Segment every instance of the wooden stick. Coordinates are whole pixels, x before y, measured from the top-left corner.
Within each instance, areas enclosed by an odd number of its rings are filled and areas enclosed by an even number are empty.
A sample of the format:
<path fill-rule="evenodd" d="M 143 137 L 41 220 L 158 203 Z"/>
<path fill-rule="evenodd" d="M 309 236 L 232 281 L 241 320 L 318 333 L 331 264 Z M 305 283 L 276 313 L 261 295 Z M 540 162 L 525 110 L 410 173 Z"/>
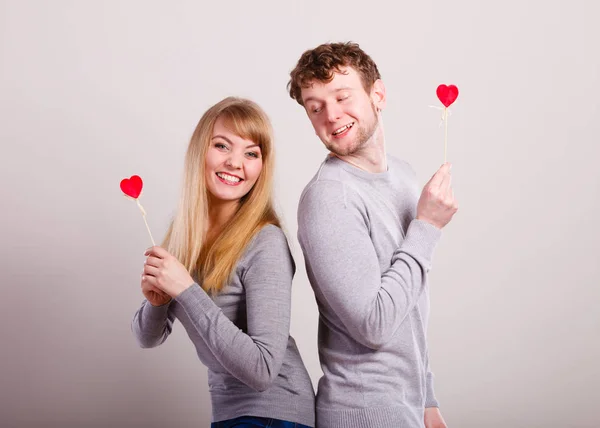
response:
<path fill-rule="evenodd" d="M 153 246 L 156 246 L 155 242 L 152 235 L 148 224 L 146 218 L 146 213 L 144 209 L 138 199 L 136 199 L 137 204 L 142 213 L 143 219 L 150 237 Z"/>
<path fill-rule="evenodd" d="M 448 112 L 447 108 L 444 108 L 444 112 L 445 132 L 444 151 L 444 163 L 448 162 L 447 161 L 447 139 L 448 119 Z"/>

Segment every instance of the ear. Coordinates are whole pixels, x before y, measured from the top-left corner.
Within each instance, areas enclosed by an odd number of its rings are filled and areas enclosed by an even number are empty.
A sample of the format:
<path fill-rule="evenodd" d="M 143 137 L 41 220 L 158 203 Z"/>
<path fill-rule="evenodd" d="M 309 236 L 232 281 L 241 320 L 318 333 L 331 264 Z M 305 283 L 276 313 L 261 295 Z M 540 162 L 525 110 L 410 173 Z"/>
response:
<path fill-rule="evenodd" d="M 380 79 L 375 81 L 371 90 L 371 99 L 375 107 L 380 111 L 384 109 L 386 105 L 386 91 L 385 86 L 382 80 Z"/>

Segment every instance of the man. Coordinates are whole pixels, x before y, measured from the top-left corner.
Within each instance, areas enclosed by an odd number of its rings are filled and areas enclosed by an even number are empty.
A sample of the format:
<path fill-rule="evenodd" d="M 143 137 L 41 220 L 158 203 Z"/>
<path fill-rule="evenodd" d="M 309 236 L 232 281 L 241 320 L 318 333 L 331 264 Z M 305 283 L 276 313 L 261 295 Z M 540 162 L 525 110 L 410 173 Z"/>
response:
<path fill-rule="evenodd" d="M 419 198 L 415 174 L 409 165 L 386 154 L 381 112 L 386 102 L 385 88 L 376 65 L 371 58 L 355 43 L 332 43 L 321 45 L 303 54 L 292 72 L 288 86 L 291 97 L 304 107 L 316 133 L 330 153 L 302 194 L 298 210 L 298 236 L 304 255 L 308 274 L 319 308 L 319 354 L 324 375 L 319 381 L 317 397 L 317 426 L 321 428 L 381 428 L 446 427 L 434 395 L 432 375 L 429 368 L 426 334 L 429 306 L 427 275 L 431 266 L 432 254 L 443 228 L 458 209 L 451 186 L 450 165 L 445 163 L 426 185 Z"/>

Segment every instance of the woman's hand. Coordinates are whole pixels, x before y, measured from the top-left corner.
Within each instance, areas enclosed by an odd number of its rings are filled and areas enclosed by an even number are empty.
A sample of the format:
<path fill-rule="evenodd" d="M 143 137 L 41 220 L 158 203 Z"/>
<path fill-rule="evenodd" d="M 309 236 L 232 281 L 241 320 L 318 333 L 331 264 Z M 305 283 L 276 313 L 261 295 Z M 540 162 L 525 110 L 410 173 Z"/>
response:
<path fill-rule="evenodd" d="M 144 280 L 144 274 L 142 274 L 142 279 L 141 284 L 142 292 L 144 296 L 149 303 L 154 306 L 161 306 L 170 302 L 171 301 L 171 297 L 156 287 L 149 284 L 149 282 Z"/>
<path fill-rule="evenodd" d="M 195 282 L 187 270 L 175 257 L 171 255 L 164 249 L 158 246 L 154 246 L 145 251 L 145 255 L 148 256 L 145 262 L 142 280 L 142 288 L 144 291 L 144 285 L 149 291 L 149 293 L 159 291 L 173 299 Z"/>

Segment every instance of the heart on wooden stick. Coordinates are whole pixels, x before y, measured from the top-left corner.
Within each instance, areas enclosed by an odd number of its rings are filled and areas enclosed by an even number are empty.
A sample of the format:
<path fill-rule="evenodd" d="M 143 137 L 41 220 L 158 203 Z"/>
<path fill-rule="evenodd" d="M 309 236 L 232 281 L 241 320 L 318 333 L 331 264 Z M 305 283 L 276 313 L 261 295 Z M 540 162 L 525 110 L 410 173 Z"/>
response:
<path fill-rule="evenodd" d="M 126 195 L 132 198 L 137 199 L 142 192 L 143 184 L 142 178 L 136 175 L 132 175 L 129 179 L 125 178 L 120 183 L 120 187 L 123 192 Z"/>
<path fill-rule="evenodd" d="M 437 87 L 436 92 L 437 96 L 444 106 L 447 108 L 454 103 L 458 96 L 459 92 L 457 86 L 453 85 L 448 85 L 442 84 Z"/>
<path fill-rule="evenodd" d="M 122 179 L 120 183 L 120 188 L 126 196 L 135 200 L 141 212 L 149 235 L 153 245 L 156 245 L 152 235 L 148 224 L 146 218 L 146 213 L 140 202 L 138 198 L 142 192 L 143 184 L 141 177 L 134 175 L 129 178 Z"/>
<path fill-rule="evenodd" d="M 448 161 L 447 160 L 447 140 L 448 118 L 448 110 L 449 106 L 453 104 L 456 100 L 458 96 L 459 92 L 457 86 L 451 85 L 440 84 L 436 90 L 436 94 L 438 98 L 444 106 L 442 116 L 442 121 L 445 125 L 444 136 L 444 162 Z"/>

